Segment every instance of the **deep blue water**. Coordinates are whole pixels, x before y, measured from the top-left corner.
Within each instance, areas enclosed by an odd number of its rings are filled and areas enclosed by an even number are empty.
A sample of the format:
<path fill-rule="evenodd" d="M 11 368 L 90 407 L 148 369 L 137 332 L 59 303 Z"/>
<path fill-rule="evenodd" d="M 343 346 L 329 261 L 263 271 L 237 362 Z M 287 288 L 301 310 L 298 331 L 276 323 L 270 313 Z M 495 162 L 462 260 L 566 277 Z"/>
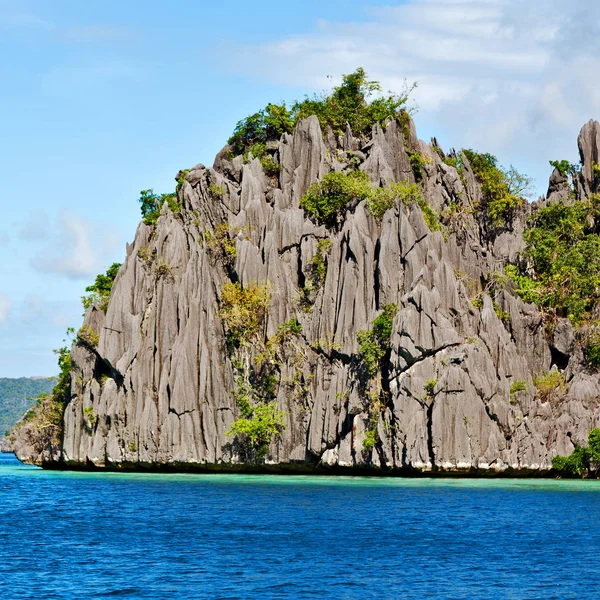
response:
<path fill-rule="evenodd" d="M 600 590 L 600 482 L 335 478 L 226 475 L 173 475 L 74 473 L 47 472 L 20 464 L 12 455 L 0 454 L 0 598 L 324 598 L 416 598 L 537 599 L 596 598 Z"/>

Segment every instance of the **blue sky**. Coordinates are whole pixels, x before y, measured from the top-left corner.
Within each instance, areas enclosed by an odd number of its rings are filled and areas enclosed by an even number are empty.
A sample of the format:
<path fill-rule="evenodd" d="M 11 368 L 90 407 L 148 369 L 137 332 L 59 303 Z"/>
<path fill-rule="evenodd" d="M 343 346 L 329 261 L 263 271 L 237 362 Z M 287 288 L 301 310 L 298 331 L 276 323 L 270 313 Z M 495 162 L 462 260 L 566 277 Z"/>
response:
<path fill-rule="evenodd" d="M 362 66 L 386 88 L 400 90 L 404 78 L 418 81 L 416 125 L 422 140 L 436 134 L 444 148 L 470 146 L 495 154 L 535 177 L 538 191 L 545 191 L 551 158 L 577 159 L 576 136 L 583 122 L 600 116 L 600 95 L 590 75 L 598 72 L 600 10 L 584 0 L 573 2 L 568 8 L 554 0 L 532 0 L 525 5 L 515 0 L 305 1 L 300 6 L 276 2 L 239 2 L 71 0 L 0 0 L 0 201 L 3 211 L 0 233 L 0 376 L 49 375 L 56 371 L 52 349 L 59 346 L 68 326 L 79 327 L 82 311 L 79 298 L 98 272 L 124 257 L 126 241 L 132 241 L 140 216 L 137 200 L 140 189 L 173 190 L 176 171 L 203 162 L 210 165 L 239 119 L 272 101 L 289 100 L 326 88 L 328 75 L 338 76 Z"/>

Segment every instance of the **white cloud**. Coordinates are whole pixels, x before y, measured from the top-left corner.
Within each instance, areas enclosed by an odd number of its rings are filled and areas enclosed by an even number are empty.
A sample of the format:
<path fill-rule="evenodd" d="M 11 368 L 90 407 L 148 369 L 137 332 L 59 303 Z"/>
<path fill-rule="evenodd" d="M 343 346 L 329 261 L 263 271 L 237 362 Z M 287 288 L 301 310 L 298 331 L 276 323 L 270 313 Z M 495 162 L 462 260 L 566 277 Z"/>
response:
<path fill-rule="evenodd" d="M 398 6 L 383 6 L 367 10 L 367 23 L 319 22 L 311 34 L 293 36 L 236 52 L 236 66 L 247 72 L 282 83 L 307 86 L 317 91 L 328 86 L 326 75 L 353 72 L 359 65 L 387 88 L 400 92 L 404 78 L 420 83 L 413 96 L 420 108 L 416 118 L 418 128 L 440 136 L 447 145 L 476 147 L 515 160 L 529 161 L 543 179 L 549 174 L 548 159 L 576 158 L 576 135 L 581 126 L 591 118 L 600 118 L 600 88 L 597 84 L 597 75 L 600 71 L 600 3 L 578 0 L 566 3 L 555 0 L 444 0 L 411 0 Z"/>
<path fill-rule="evenodd" d="M 106 262 L 105 257 L 114 251 L 119 241 L 117 236 L 107 231 L 101 232 L 96 227 L 73 212 L 63 209 L 57 227 L 53 228 L 53 234 L 47 245 L 31 261 L 32 266 L 40 272 L 60 274 L 72 279 L 88 279 L 98 273 Z"/>
<path fill-rule="evenodd" d="M 0 292 L 0 324 L 6 321 L 10 315 L 12 308 L 12 304 L 8 297 L 4 293 Z"/>

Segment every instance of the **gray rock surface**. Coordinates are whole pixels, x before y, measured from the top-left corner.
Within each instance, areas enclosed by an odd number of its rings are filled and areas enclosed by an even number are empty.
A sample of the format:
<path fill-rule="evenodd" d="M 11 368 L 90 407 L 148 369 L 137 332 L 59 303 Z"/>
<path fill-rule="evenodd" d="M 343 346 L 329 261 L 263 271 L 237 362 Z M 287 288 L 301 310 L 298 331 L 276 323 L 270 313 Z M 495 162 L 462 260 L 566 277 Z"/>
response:
<path fill-rule="evenodd" d="M 523 248 L 522 234 L 529 206 L 499 234 L 489 237 L 473 215 L 482 193 L 465 157 L 463 178 L 417 137 L 413 122 L 406 140 L 398 123 L 374 127 L 371 140 L 362 147 L 349 129 L 339 140 L 329 132 L 324 140 L 316 117 L 303 120 L 270 151 L 282 167 L 277 181 L 266 176 L 259 161 L 228 160 L 227 147 L 218 155 L 213 168 L 194 166 L 178 194 L 184 209 L 178 218 L 165 207 L 155 228 L 141 223 L 116 279 L 107 313 L 91 308 L 83 321 L 101 336 L 96 348 L 78 344 L 73 347 L 72 399 L 66 407 L 60 461 L 66 467 L 217 469 L 243 469 L 248 461 L 234 438 L 226 434 L 241 410 L 234 396 L 237 373 L 235 359 L 251 366 L 282 323 L 296 317 L 303 332 L 278 349 L 274 398 L 287 426 L 270 444 L 263 467 L 278 470 L 353 469 L 451 473 L 456 472 L 530 473 L 548 471 L 555 453 L 569 453 L 600 422 L 599 377 L 569 363 L 566 388 L 549 395 L 539 395 L 534 380 L 578 352 L 570 323 L 560 322 L 549 340 L 540 313 L 504 289 L 494 295 L 484 284 Z M 421 185 L 427 202 L 439 215 L 451 206 L 456 210 L 444 220 L 445 231 L 430 232 L 418 205 L 399 205 L 388 210 L 379 224 L 362 203 L 347 213 L 339 231 L 328 231 L 309 220 L 298 204 L 309 186 L 331 169 L 339 169 L 349 162 L 348 149 L 375 185 L 415 180 L 407 152 L 417 150 L 426 158 Z M 271 283 L 272 299 L 259 337 L 235 356 L 227 350 L 225 325 L 220 315 L 222 287 L 229 281 Z M 375 380 L 361 380 L 357 338 L 390 302 L 397 304 L 388 363 Z M 330 239 L 324 281 L 311 292 L 311 306 L 301 301 L 320 239 Z M 580 136 L 586 189 L 592 190 L 590 161 L 598 160 L 598 123 L 586 125 Z M 236 247 L 235 257 L 222 252 L 206 236 L 224 222 Z M 373 422 L 380 442 L 367 449 L 363 445 Z M 554 173 L 549 194 L 560 194 L 562 183 Z M 370 393 L 379 389 L 377 411 Z M 519 391 L 510 391 L 516 382 L 526 385 Z"/>

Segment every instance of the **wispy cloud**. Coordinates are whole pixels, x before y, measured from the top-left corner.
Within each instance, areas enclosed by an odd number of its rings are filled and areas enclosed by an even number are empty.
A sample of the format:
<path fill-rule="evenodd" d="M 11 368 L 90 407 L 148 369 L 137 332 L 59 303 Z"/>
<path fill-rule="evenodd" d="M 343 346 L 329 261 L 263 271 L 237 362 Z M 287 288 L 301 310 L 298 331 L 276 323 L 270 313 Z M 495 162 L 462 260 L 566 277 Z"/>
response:
<path fill-rule="evenodd" d="M 99 231 L 97 227 L 71 211 L 63 210 L 58 223 L 53 229 L 53 234 L 41 251 L 32 259 L 31 264 L 38 272 L 59 274 L 71 279 L 88 279 L 98 273 L 106 262 L 106 256 L 112 254 L 120 241 L 116 236 L 108 231 Z"/>
<path fill-rule="evenodd" d="M 578 128 L 593 116 L 600 118 L 600 91 L 596 76 L 600 69 L 600 3 L 578 0 L 566 3 L 555 0 L 534 0 L 524 3 L 519 0 L 412 0 L 399 6 L 383 6 L 368 10 L 368 23 L 320 22 L 311 34 L 293 36 L 236 52 L 236 66 L 246 72 L 283 83 L 309 86 L 316 90 L 328 87 L 326 75 L 352 72 L 358 66 L 363 66 L 371 76 L 393 90 L 400 91 L 404 78 L 419 83 L 415 98 L 419 106 L 417 124 L 425 122 L 428 129 L 445 131 L 452 144 L 458 146 L 476 146 L 483 150 L 515 156 L 535 153 L 548 169 L 547 158 L 563 158 L 566 151 L 573 155 Z"/>
<path fill-rule="evenodd" d="M 0 247 L 9 243 L 10 239 L 9 235 L 5 232 L 4 231 L 0 231 Z"/>

